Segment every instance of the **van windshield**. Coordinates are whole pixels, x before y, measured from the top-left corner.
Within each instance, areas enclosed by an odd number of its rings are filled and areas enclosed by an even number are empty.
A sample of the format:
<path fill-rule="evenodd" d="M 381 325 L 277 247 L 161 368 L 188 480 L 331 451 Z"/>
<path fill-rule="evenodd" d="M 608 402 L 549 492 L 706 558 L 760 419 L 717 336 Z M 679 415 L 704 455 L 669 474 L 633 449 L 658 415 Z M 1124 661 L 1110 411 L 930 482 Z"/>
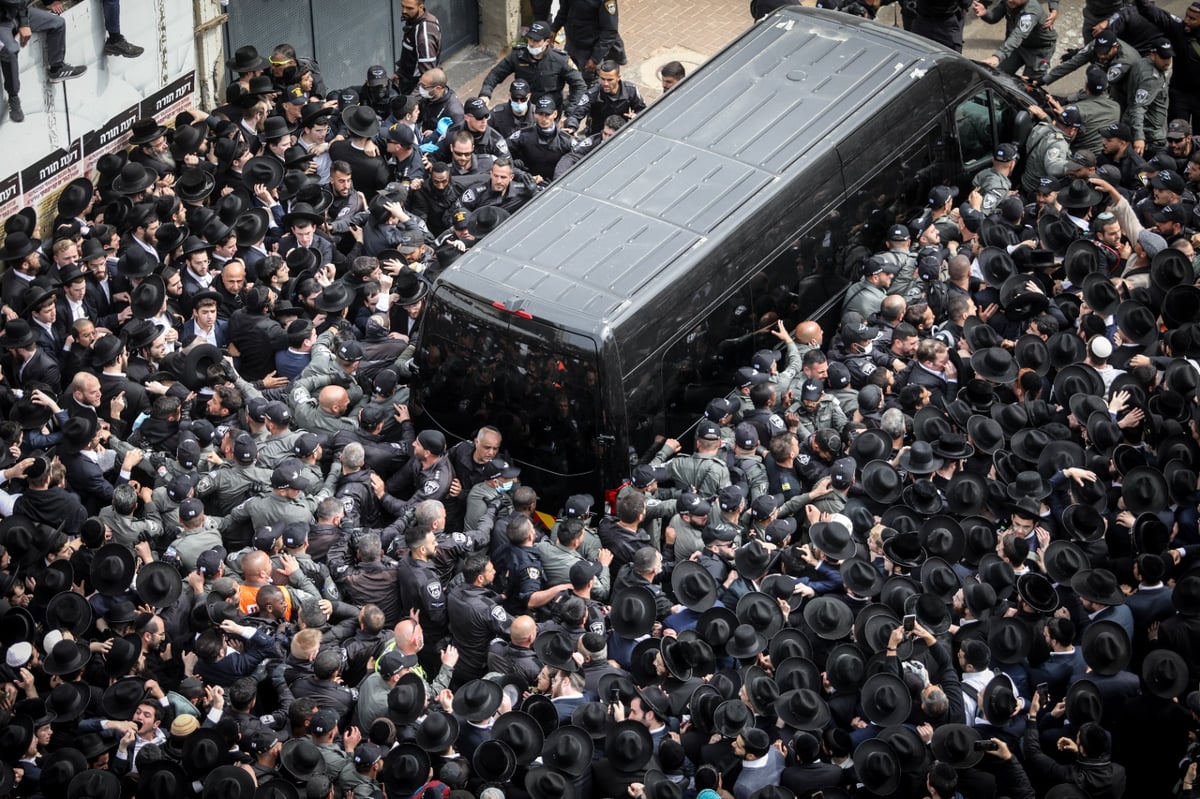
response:
<path fill-rule="evenodd" d="M 452 436 L 467 439 L 485 424 L 495 425 L 503 434 L 503 448 L 523 467 L 565 477 L 593 472 L 598 461 L 597 439 L 600 405 L 596 347 L 592 340 L 501 310 L 444 286 L 434 297 L 422 322 L 421 344 L 416 361 L 423 375 L 431 375 L 422 392 L 424 410 L 434 424 Z"/>

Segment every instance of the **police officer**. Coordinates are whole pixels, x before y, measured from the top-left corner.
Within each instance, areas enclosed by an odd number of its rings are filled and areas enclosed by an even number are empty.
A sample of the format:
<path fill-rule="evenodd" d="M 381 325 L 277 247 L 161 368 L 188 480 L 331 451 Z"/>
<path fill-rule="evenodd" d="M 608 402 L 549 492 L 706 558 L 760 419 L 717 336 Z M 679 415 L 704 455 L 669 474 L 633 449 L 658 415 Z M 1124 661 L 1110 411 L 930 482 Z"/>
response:
<path fill-rule="evenodd" d="M 1127 190 L 1131 190 L 1142 186 L 1141 174 L 1147 170 L 1147 162 L 1132 149 L 1133 133 L 1127 123 L 1119 122 L 1101 130 L 1102 142 L 1102 154 L 1099 158 L 1100 164 L 1111 164 L 1119 169 L 1121 176 L 1120 185 Z"/>
<path fill-rule="evenodd" d="M 985 216 L 989 216 L 996 211 L 1000 201 L 1008 197 L 1012 187 L 1010 179 L 1018 158 L 1018 145 L 1011 143 L 1000 143 L 994 152 L 991 166 L 976 175 L 972 184 L 981 196 L 980 210 Z"/>
<path fill-rule="evenodd" d="M 1174 49 L 1170 41 L 1164 38 L 1156 41 L 1147 56 L 1132 66 L 1127 83 L 1124 121 L 1129 125 L 1134 136 L 1133 147 L 1137 154 L 1143 155 L 1165 149 L 1169 85 L 1172 73 Z"/>
<path fill-rule="evenodd" d="M 703 531 L 708 525 L 712 505 L 696 493 L 688 491 L 679 498 L 676 505 L 676 513 L 668 524 L 668 529 L 673 536 L 673 543 L 664 542 L 662 549 L 665 553 L 673 551 L 675 564 L 688 559 L 696 552 L 703 548 Z"/>
<path fill-rule="evenodd" d="M 1126 93 L 1125 82 L 1130 70 L 1135 63 L 1142 59 L 1138 51 L 1118 38 L 1116 33 L 1106 28 L 1090 42 L 1078 50 L 1070 57 L 1049 71 L 1042 79 L 1031 81 L 1035 84 L 1052 84 L 1083 66 L 1093 64 L 1104 69 L 1108 82 L 1107 91 L 1110 96 L 1119 103 L 1125 102 Z"/>
<path fill-rule="evenodd" d="M 1006 38 L 997 51 L 982 62 L 1014 76 L 1023 65 L 1025 77 L 1040 79 L 1049 68 L 1049 60 L 1055 48 L 1057 36 L 1053 28 L 1046 27 L 1047 13 L 1038 0 L 998 0 L 988 9 L 979 0 L 975 0 L 973 7 L 977 16 L 992 25 L 1004 17 L 1006 24 Z"/>
<path fill-rule="evenodd" d="M 509 86 L 509 102 L 496 105 L 492 110 L 492 115 L 489 125 L 506 139 L 518 130 L 534 126 L 534 121 L 530 101 L 532 92 L 529 82 L 520 78 L 515 78 Z"/>
<path fill-rule="evenodd" d="M 510 546 L 506 553 L 507 559 L 504 570 L 504 607 L 512 616 L 536 612 L 545 606 L 561 591 L 571 586 L 569 582 L 548 587 L 540 557 L 534 546 L 534 527 L 528 516 L 520 515 L 511 518 L 507 530 Z"/>
<path fill-rule="evenodd" d="M 696 426 L 696 453 L 685 456 L 676 456 L 682 447 L 676 439 L 667 439 L 651 461 L 652 466 L 665 465 L 667 474 L 677 486 L 689 487 L 702 497 L 715 497 L 721 488 L 730 483 L 729 469 L 719 453 L 721 442 L 720 428 L 710 420 L 702 419 Z"/>
<path fill-rule="evenodd" d="M 554 583 L 568 582 L 572 567 L 578 562 L 591 563 L 583 554 L 586 522 L 580 518 L 561 521 L 555 528 L 553 535 L 535 545 L 547 581 Z M 599 579 L 594 591 L 596 598 L 605 600 L 609 597 L 610 584 L 608 567 L 612 560 L 612 555 L 608 550 L 599 549 L 597 559 L 603 568 L 599 573 Z"/>
<path fill-rule="evenodd" d="M 764 463 L 758 451 L 760 440 L 757 429 L 752 425 L 740 422 L 733 431 L 733 450 L 730 460 L 731 479 L 737 484 L 743 486 L 751 503 L 769 493 L 769 481 Z"/>
<path fill-rule="evenodd" d="M 462 193 L 457 210 L 462 210 L 469 213 L 485 206 L 495 206 L 509 213 L 514 212 L 531 199 L 537 191 L 537 187 L 532 176 L 523 171 L 517 172 L 514 168 L 512 158 L 498 158 L 492 164 L 486 182 L 469 187 Z"/>
<path fill-rule="evenodd" d="M 581 99 L 578 105 L 569 107 L 563 126 L 567 130 L 575 133 L 584 117 L 589 121 L 583 135 L 593 136 L 600 133 L 609 116 L 616 115 L 626 119 L 632 119 L 645 108 L 646 104 L 636 86 L 621 79 L 620 65 L 613 61 L 606 60 L 599 65 L 597 85 L 593 86 Z"/>
<path fill-rule="evenodd" d="M 730 564 L 736 551 L 735 536 L 733 529 L 722 527 L 705 527 L 702 534 L 703 538 L 703 547 L 697 561 L 721 586 L 728 587 L 732 570 Z"/>
<path fill-rule="evenodd" d="M 560 0 L 559 9 L 553 24 L 553 34 L 565 29 L 567 52 L 583 72 L 586 78 L 591 81 L 601 63 L 609 59 L 623 65 L 627 62 L 623 41 L 618 30 L 619 18 L 617 0 Z"/>
<path fill-rule="evenodd" d="M 904 225 L 897 224 L 890 227 L 885 240 L 885 249 L 874 256 L 895 267 L 895 273 L 887 290 L 888 295 L 899 295 L 905 298 L 906 303 L 915 302 L 921 298 L 919 286 L 916 281 L 916 255 L 911 250 L 911 235 L 908 228 Z M 929 210 L 927 218 L 931 223 L 944 225 L 953 200 L 957 195 L 957 190 L 946 186 L 937 186 L 932 191 L 928 202 Z"/>
<path fill-rule="evenodd" d="M 438 545 L 435 532 L 427 525 L 419 523 L 410 527 L 405 534 L 405 542 L 409 549 L 409 555 L 397 564 L 397 585 L 402 616 L 417 611 L 423 631 L 425 647 L 418 653 L 420 664 L 427 674 L 436 674 L 440 660 L 439 645 L 450 629 L 446 598 L 440 578 L 431 561 L 436 554 Z"/>
<path fill-rule="evenodd" d="M 439 143 L 437 159 L 446 162 L 451 161 L 451 142 L 458 131 L 467 130 L 473 138 L 475 153 L 498 157 L 510 155 L 509 148 L 505 136 L 490 125 L 492 113 L 484 99 L 479 96 L 467 100 L 464 104 L 464 121 L 450 126 Z"/>
<path fill-rule="evenodd" d="M 453 586 L 449 592 L 447 602 L 448 614 L 456 621 L 451 628 L 451 635 L 460 654 L 459 661 L 455 668 L 452 689 L 456 689 L 465 682 L 482 677 L 487 669 L 488 645 L 493 638 L 509 635 L 512 619 L 500 602 L 500 596 L 491 588 L 497 572 L 486 552 L 477 552 L 467 557 L 462 572 L 463 582 Z"/>
<path fill-rule="evenodd" d="M 332 494 L 328 484 L 315 493 L 309 481 L 302 476 L 303 464 L 291 457 L 274 469 L 270 477 L 271 493 L 250 498 L 233 509 L 231 513 L 222 520 L 221 532 L 228 549 L 235 550 L 244 546 L 250 542 L 253 531 L 264 527 L 295 522 L 309 523 L 320 500 Z"/>
<path fill-rule="evenodd" d="M 1025 148 L 1028 155 L 1022 179 L 1022 191 L 1028 197 L 1033 197 L 1038 190 L 1043 177 L 1060 180 L 1065 176 L 1067 160 L 1070 150 L 1070 143 L 1082 127 L 1082 118 L 1075 106 L 1068 106 L 1052 117 L 1037 104 L 1028 107 L 1030 114 L 1041 121 L 1031 130 L 1026 139 Z"/>
<path fill-rule="evenodd" d="M 809 435 L 820 429 L 833 429 L 839 431 L 843 429 L 848 420 L 836 399 L 825 393 L 822 384 L 814 379 L 805 380 L 801 391 L 800 406 L 797 412 L 799 420 L 798 435 Z"/>
<path fill-rule="evenodd" d="M 504 58 L 495 65 L 485 78 L 479 93 L 480 99 L 489 100 L 497 85 L 511 74 L 528 85 L 533 101 L 547 95 L 554 99 L 556 106 L 562 103 L 563 88 L 569 89 L 565 107 L 572 108 L 577 105 L 587 89 L 585 81 L 565 52 L 550 47 L 550 41 L 553 37 L 550 25 L 543 21 L 536 21 L 527 29 L 525 46 L 517 46 Z"/>
<path fill-rule="evenodd" d="M 443 434 L 435 430 L 425 430 L 419 433 L 412 447 L 413 457 L 398 471 L 388 479 L 386 486 L 388 494 L 409 498 L 403 503 L 408 506 L 414 506 L 421 501 L 431 499 L 441 500 L 448 494 L 454 475 L 446 454 L 446 442 Z"/>
<path fill-rule="evenodd" d="M 895 261 L 883 259 L 875 254 L 865 259 L 862 265 L 862 279 L 848 287 L 844 300 L 843 314 L 853 310 L 865 319 L 878 312 L 895 275 L 899 268 Z"/>
<path fill-rule="evenodd" d="M 438 18 L 426 10 L 424 0 L 402 0 L 401 6 L 404 25 L 400 58 L 395 62 L 396 70 L 393 80 L 400 95 L 410 95 L 416 90 L 420 75 L 440 64 L 441 39 L 440 24 Z"/>
<path fill-rule="evenodd" d="M 815 486 L 820 480 L 830 474 L 830 470 L 842 451 L 842 440 L 838 431 L 825 427 L 809 435 L 801 442 L 799 453 L 796 458 L 795 465 L 796 472 L 807 487 Z"/>
<path fill-rule="evenodd" d="M 962 52 L 965 11 L 970 6 L 968 0 L 916 0 L 911 28 L 912 32 L 939 43 L 957 52 Z"/>
<path fill-rule="evenodd" d="M 1108 78 L 1103 67 L 1093 63 L 1087 69 L 1084 91 L 1075 104 L 1080 113 L 1083 126 L 1073 143 L 1076 150 L 1085 149 L 1097 154 L 1103 150 L 1103 130 L 1120 121 L 1122 114 L 1121 104 L 1112 97 L 1108 90 Z"/>
<path fill-rule="evenodd" d="M 870 375 L 876 368 L 867 351 L 867 347 L 874 337 L 874 330 L 864 323 L 856 324 L 843 324 L 841 329 L 842 349 L 840 354 L 842 362 L 849 372 L 851 386 L 857 390 L 865 386 Z"/>
<path fill-rule="evenodd" d="M 552 97 L 544 96 L 537 99 L 534 106 L 535 127 L 518 130 L 510 138 L 508 144 L 513 158 L 524 166 L 539 184 L 552 180 L 558 161 L 574 147 L 574 138 L 557 125 L 558 111 Z"/>

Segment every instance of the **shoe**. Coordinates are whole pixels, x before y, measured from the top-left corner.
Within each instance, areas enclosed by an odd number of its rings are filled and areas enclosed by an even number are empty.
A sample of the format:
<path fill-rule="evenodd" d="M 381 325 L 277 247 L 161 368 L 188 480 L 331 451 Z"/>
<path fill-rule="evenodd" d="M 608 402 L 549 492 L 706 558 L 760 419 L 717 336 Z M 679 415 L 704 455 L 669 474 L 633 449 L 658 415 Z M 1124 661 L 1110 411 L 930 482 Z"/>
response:
<path fill-rule="evenodd" d="M 8 106 L 10 119 L 15 123 L 20 123 L 25 120 L 25 116 L 19 98 L 14 96 L 9 98 Z"/>
<path fill-rule="evenodd" d="M 122 38 L 116 41 L 109 39 L 106 43 L 103 51 L 105 55 L 114 56 L 121 56 L 131 58 L 135 58 L 140 56 L 144 53 L 144 48 L 135 45 Z"/>
<path fill-rule="evenodd" d="M 55 68 L 51 68 L 48 73 L 49 82 L 54 83 L 59 83 L 71 79 L 79 77 L 86 72 L 86 66 L 74 66 L 65 63 Z"/>

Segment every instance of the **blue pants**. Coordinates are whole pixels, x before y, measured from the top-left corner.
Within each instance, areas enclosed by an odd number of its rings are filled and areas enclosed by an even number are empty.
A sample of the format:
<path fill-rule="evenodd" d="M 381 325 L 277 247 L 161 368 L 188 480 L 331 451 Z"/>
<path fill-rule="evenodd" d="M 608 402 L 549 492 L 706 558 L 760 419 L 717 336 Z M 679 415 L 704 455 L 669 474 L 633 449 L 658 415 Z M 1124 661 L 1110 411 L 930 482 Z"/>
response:
<path fill-rule="evenodd" d="M 103 0 L 102 4 L 105 28 L 108 34 L 116 38 L 120 39 L 120 0 Z"/>

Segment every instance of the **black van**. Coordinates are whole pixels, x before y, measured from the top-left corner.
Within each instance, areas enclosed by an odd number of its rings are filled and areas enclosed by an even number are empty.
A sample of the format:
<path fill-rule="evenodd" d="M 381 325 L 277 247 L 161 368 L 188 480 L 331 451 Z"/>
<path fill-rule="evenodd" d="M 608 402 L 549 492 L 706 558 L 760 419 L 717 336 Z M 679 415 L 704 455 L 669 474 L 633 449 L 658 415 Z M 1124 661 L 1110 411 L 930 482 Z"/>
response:
<path fill-rule="evenodd" d="M 777 343 L 766 330 L 771 320 L 819 319 L 827 329 L 838 321 L 843 290 L 862 255 L 880 250 L 887 225 L 919 214 L 935 184 L 967 186 L 1001 141 L 1022 141 L 1029 127 L 1028 100 L 1014 83 L 920 37 L 835 12 L 789 6 L 752 27 L 442 274 L 427 302 L 417 362 L 422 376 L 416 394 L 430 424 L 463 439 L 486 423 L 502 430 L 505 447 L 524 469 L 522 480 L 555 499 L 579 491 L 600 495 L 628 477 L 632 462 L 664 435 L 684 439 L 710 398 L 729 393 L 734 372 L 758 349 Z"/>

